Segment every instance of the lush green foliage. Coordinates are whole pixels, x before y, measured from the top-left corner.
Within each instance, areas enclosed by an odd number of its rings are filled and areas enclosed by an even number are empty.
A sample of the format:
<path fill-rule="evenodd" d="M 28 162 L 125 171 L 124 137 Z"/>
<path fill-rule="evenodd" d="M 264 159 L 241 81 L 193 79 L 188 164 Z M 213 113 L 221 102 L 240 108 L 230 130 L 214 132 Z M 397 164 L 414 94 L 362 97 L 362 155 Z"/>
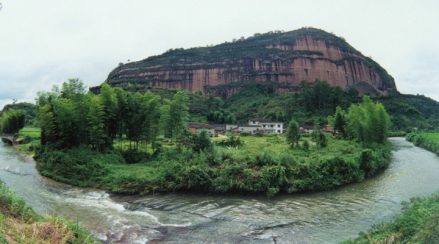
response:
<path fill-rule="evenodd" d="M 30 103 L 24 102 L 20 103 L 8 104 L 4 106 L 2 111 L 3 113 L 9 111 L 10 109 L 17 110 L 24 110 L 26 113 L 25 125 L 28 126 L 35 126 L 36 120 L 36 105 Z"/>
<path fill-rule="evenodd" d="M 217 146 L 210 143 L 210 138 L 203 134 L 195 136 L 187 147 L 182 149 L 166 147 L 161 148 L 161 153 L 153 157 L 133 151 L 99 153 L 94 150 L 82 148 L 62 151 L 45 149 L 37 154 L 38 168 L 43 174 L 68 183 L 85 186 L 93 185 L 121 193 L 149 193 L 186 190 L 193 191 L 224 193 L 228 192 L 261 193 L 272 196 L 280 192 L 288 192 L 328 190 L 347 183 L 358 182 L 387 166 L 390 156 L 390 149 L 387 145 L 373 144 L 372 149 L 365 149 L 359 144 L 346 140 L 338 140 L 330 137 L 326 148 L 318 149 L 305 139 L 303 149 L 298 147 L 294 149 L 282 139 L 277 137 L 247 137 L 243 140 L 230 135 L 229 141 L 242 143 L 238 148 Z M 140 159 L 140 163 L 128 164 L 130 159 L 134 163 Z M 218 145 L 222 145 L 222 139 L 217 139 Z"/>
<path fill-rule="evenodd" d="M 163 132 L 181 144 L 181 134 L 186 128 L 188 101 L 186 94 L 182 91 L 176 93 L 172 102 L 166 99 L 162 101 L 160 97 L 148 92 L 143 95 L 139 93 L 133 94 L 124 91 L 118 88 L 114 89 L 107 85 L 102 86 L 100 95 L 96 96 L 90 93 L 86 94 L 82 82 L 77 79 L 72 79 L 62 85 L 62 90 L 55 86 L 51 92 L 40 92 L 38 98 L 38 123 L 41 127 L 41 146 L 36 152 L 35 158 L 39 161 L 38 168 L 42 174 L 67 183 L 84 186 L 92 185 L 108 172 L 100 161 L 110 160 L 119 163 L 136 163 L 149 157 L 147 145 L 151 145 L 152 156 L 156 156 L 159 152 L 161 145 L 157 143 L 157 137 Z M 115 137 L 119 137 L 119 142 L 124 137 L 129 140 L 129 152 L 116 153 L 113 149 Z M 202 150 L 206 146 L 200 140 L 196 141 L 199 148 L 193 150 Z M 135 152 L 142 150 L 146 153 Z"/>
<path fill-rule="evenodd" d="M 276 84 L 267 82 L 259 83 L 243 86 L 241 92 L 230 97 L 224 100 L 223 109 L 229 110 L 239 122 L 244 123 L 250 118 L 254 117 L 261 118 L 268 118 L 272 120 L 287 123 L 293 118 L 300 124 L 306 123 L 313 124 L 316 122 L 323 124 L 327 123 L 327 116 L 333 115 L 338 106 L 346 110 L 352 103 L 356 103 L 362 100 L 358 96 L 358 91 L 354 88 L 350 90 L 355 92 L 345 92 L 339 87 L 332 87 L 325 81 L 317 81 L 312 82 L 301 81 L 298 91 L 282 94 L 275 93 Z"/>
<path fill-rule="evenodd" d="M 300 137 L 299 125 L 297 123 L 294 119 L 292 119 L 289 124 L 288 127 L 285 137 L 286 137 L 287 143 L 291 144 L 291 147 L 294 148 L 295 144 L 298 144 Z"/>
<path fill-rule="evenodd" d="M 391 130 L 405 130 L 411 127 L 416 127 L 422 129 L 430 129 L 432 125 L 434 127 L 439 127 L 439 103 L 436 101 L 422 95 L 394 94 L 390 94 L 390 95 L 373 97 L 372 99 L 383 104 L 390 116 L 391 122 Z"/>
<path fill-rule="evenodd" d="M 7 112 L 3 112 L 3 115 L 1 119 L 1 132 L 3 133 L 14 134 L 18 133 L 20 129 L 24 128 L 25 122 L 26 112 L 23 110 L 17 110 L 9 109 L 9 111 Z"/>
<path fill-rule="evenodd" d="M 363 103 L 358 105 L 351 105 L 347 117 L 347 130 L 354 137 L 358 140 L 364 143 L 369 143 L 373 142 L 380 143 L 384 143 L 387 138 L 388 129 L 389 125 L 389 117 L 383 105 L 379 103 L 374 104 L 369 96 L 363 96 Z"/>

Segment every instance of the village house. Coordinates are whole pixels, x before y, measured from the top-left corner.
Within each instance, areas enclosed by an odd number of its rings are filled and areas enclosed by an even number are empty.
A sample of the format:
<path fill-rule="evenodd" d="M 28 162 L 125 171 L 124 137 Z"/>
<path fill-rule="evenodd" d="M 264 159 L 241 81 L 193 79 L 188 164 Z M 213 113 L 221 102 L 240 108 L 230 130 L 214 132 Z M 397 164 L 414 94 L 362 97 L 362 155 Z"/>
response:
<path fill-rule="evenodd" d="M 299 125 L 300 129 L 300 133 L 312 133 L 314 129 L 315 126 L 314 125 L 310 125 L 302 124 L 303 125 Z M 323 132 L 332 132 L 332 127 L 328 124 L 324 126 L 320 126 L 320 130 Z"/>
<path fill-rule="evenodd" d="M 199 133 L 203 129 L 207 130 L 210 135 L 222 134 L 226 132 L 235 133 L 239 133 L 244 132 L 253 134 L 258 132 L 263 133 L 275 133 L 280 134 L 286 132 L 287 125 L 280 122 L 275 122 L 268 119 L 255 118 L 253 119 L 249 119 L 247 125 L 230 125 L 216 124 L 212 125 L 208 124 L 201 124 L 197 122 L 187 122 L 189 130 L 193 133 Z"/>
<path fill-rule="evenodd" d="M 275 133 L 279 134 L 284 133 L 284 124 L 280 122 L 275 122 L 270 120 L 270 119 L 253 118 L 248 120 L 248 125 L 256 125 L 260 126 L 261 130 L 265 133 Z"/>
<path fill-rule="evenodd" d="M 224 134 L 226 131 L 226 125 L 224 124 L 216 124 L 212 125 L 215 127 L 215 133 L 218 134 Z"/>
<path fill-rule="evenodd" d="M 207 131 L 209 135 L 215 135 L 215 131 L 216 127 L 214 125 L 206 124 L 201 124 L 197 122 L 187 122 L 188 128 L 192 133 L 199 133 L 203 130 L 205 130 Z"/>
<path fill-rule="evenodd" d="M 251 134 L 258 132 L 263 132 L 261 129 L 261 127 L 257 125 L 226 125 L 226 128 L 228 132 L 244 132 L 253 133 Z"/>

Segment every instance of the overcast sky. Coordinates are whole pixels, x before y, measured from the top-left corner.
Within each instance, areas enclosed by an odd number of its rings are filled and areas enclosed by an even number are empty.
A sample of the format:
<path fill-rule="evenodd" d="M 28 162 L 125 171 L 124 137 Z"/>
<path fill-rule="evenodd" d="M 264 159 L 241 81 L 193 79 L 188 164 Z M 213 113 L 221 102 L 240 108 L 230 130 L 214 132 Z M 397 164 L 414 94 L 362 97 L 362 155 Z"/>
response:
<path fill-rule="evenodd" d="M 439 100 L 439 0 L 409 1 L 363 1 L 347 0 L 297 1 L 293 0 L 279 1 L 225 1 L 205 1 L 91 0 L 0 0 L 2 7 L 0 11 L 0 108 L 16 99 L 20 102 L 33 102 L 37 91 L 48 91 L 54 84 L 60 85 L 69 78 L 80 78 L 89 87 L 101 84 L 119 62 L 136 61 L 152 55 L 160 54 L 171 48 L 188 48 L 222 43 L 242 36 L 247 37 L 254 34 L 277 30 L 291 31 L 306 26 L 316 27 L 343 37 L 355 48 L 365 55 L 370 56 L 388 71 L 395 79 L 398 90 L 403 93 L 420 94 Z"/>

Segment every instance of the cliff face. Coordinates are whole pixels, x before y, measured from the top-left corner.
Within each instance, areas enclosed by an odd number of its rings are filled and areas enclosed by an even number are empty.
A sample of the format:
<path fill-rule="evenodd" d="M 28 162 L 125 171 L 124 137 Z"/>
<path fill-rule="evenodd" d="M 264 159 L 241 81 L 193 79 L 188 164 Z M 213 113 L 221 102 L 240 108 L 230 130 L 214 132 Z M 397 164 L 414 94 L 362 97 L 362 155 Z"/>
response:
<path fill-rule="evenodd" d="M 151 86 L 156 86 L 194 91 L 200 89 L 206 92 L 214 92 L 223 97 L 239 92 L 239 87 L 231 85 L 237 81 L 278 82 L 280 86 L 276 91 L 284 93 L 295 89 L 301 80 L 312 82 L 316 79 L 327 81 L 331 86 L 339 86 L 343 88 L 356 87 L 362 92 L 377 93 L 389 93 L 396 89 L 393 78 L 378 64 L 371 59 L 364 56 L 348 44 L 342 39 L 318 29 L 303 29 L 290 32 L 258 34 L 249 38 L 231 43 L 221 44 L 213 47 L 171 50 L 159 56 L 154 56 L 138 62 L 129 63 L 118 67 L 109 74 L 107 82 L 115 86 L 130 83 L 134 83 Z M 223 88 L 219 90 L 214 89 L 219 84 Z M 364 87 L 368 88 L 363 91 Z"/>

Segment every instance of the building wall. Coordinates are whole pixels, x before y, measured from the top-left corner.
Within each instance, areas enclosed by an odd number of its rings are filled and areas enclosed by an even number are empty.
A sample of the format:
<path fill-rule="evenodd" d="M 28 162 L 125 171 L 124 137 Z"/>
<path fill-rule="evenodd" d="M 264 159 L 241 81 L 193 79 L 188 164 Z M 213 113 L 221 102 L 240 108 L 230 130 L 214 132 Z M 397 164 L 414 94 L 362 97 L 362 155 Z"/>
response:
<path fill-rule="evenodd" d="M 200 133 L 202 130 L 206 130 L 208 133 L 213 135 L 214 133 L 215 135 L 215 131 L 214 128 L 209 129 L 207 128 L 197 128 L 196 131 L 196 133 Z"/>
<path fill-rule="evenodd" d="M 261 123 L 262 129 L 266 131 L 266 133 L 275 133 L 279 134 L 283 132 L 283 123 L 279 122 L 274 122 L 270 123 Z M 274 130 L 274 132 L 273 132 L 270 130 Z M 265 124 L 265 129 L 264 127 Z M 270 131 L 268 131 L 269 129 Z"/>

